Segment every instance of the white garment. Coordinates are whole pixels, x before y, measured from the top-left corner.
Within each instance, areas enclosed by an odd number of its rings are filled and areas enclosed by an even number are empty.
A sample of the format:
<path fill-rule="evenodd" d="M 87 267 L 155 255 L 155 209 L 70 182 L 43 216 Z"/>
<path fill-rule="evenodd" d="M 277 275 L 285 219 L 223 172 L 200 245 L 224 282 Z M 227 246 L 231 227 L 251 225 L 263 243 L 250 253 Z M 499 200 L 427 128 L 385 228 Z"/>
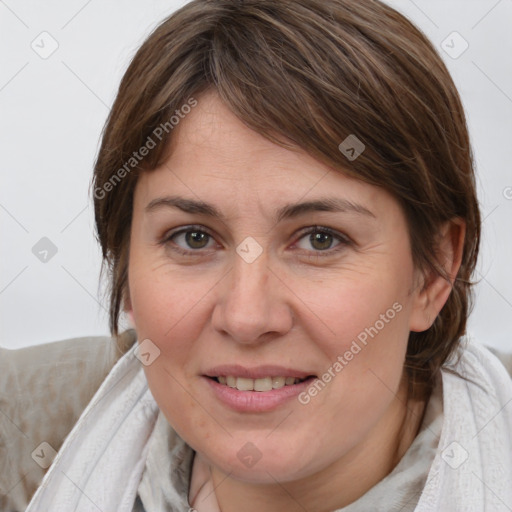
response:
<path fill-rule="evenodd" d="M 472 340 L 462 340 L 458 361 L 454 359 L 442 369 L 444 422 L 438 449 L 430 470 L 427 481 L 415 511 L 420 512 L 442 511 L 453 512 L 509 512 L 512 508 L 512 380 L 497 358 L 486 349 Z M 159 410 L 149 390 L 141 364 L 134 356 L 135 345 L 115 365 L 67 438 L 25 512 L 90 512 L 99 510 L 107 512 L 132 512 L 136 495 L 148 455 L 148 440 L 154 428 Z M 174 510 L 186 512 L 189 507 L 185 489 L 181 486 L 174 494 Z"/>

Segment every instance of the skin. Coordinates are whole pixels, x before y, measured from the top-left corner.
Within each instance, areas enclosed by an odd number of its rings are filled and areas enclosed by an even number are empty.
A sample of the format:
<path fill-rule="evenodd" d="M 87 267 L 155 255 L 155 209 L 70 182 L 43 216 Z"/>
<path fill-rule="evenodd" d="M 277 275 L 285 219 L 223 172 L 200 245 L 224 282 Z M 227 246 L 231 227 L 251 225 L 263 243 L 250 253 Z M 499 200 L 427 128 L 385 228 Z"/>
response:
<path fill-rule="evenodd" d="M 321 164 L 301 150 L 291 151 L 275 145 L 241 123 L 211 91 L 200 97 L 198 105 L 175 129 L 168 159 L 160 168 L 140 175 L 135 191 L 130 245 L 129 292 L 125 307 L 134 322 L 139 341 L 149 338 L 162 351 L 152 364 L 144 367 L 150 390 L 170 424 L 210 467 L 216 498 L 222 511 L 329 511 L 353 502 L 389 473 L 417 434 L 425 404 L 406 401 L 406 381 L 402 371 L 409 331 L 423 331 L 429 327 L 448 298 L 452 285 L 438 277 L 421 275 L 413 265 L 406 221 L 398 202 L 386 191 L 350 178 Z M 219 402 L 200 375 L 216 364 L 238 364 L 249 367 L 274 363 L 321 376 L 365 329 L 375 323 L 396 302 L 403 307 L 306 406 L 293 398 L 272 412 L 238 413 Z M 276 223 L 273 212 L 284 204 L 335 196 L 362 205 L 374 214 L 315 211 Z M 171 194 L 212 203 L 225 217 L 224 221 L 167 207 L 144 210 L 151 201 Z M 447 270 L 455 277 L 460 261 L 464 224 L 456 220 L 443 226 L 441 248 Z M 264 250 L 256 260 L 249 264 L 235 252 L 238 245 L 250 235 Z M 347 245 L 334 236 L 323 243 L 312 241 L 305 229 L 314 225 L 331 228 L 351 241 Z M 253 467 L 244 466 L 236 454 L 248 441 L 254 444 L 263 456 Z M 191 225 L 198 225 L 211 236 L 195 242 L 171 233 Z M 181 248 L 194 254 L 182 255 L 172 248 Z"/>

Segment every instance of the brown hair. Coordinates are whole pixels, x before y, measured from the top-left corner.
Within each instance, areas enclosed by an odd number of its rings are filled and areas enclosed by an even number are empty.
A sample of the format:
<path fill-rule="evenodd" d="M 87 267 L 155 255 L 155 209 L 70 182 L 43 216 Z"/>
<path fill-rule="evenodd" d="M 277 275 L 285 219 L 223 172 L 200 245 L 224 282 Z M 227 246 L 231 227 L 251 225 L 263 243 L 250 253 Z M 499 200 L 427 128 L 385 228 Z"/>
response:
<path fill-rule="evenodd" d="M 417 268 L 446 276 L 438 263 L 435 240 L 441 223 L 458 216 L 467 223 L 461 267 L 448 300 L 428 331 L 410 333 L 405 367 L 414 385 L 431 385 L 432 379 L 464 334 L 472 300 L 471 277 L 476 263 L 480 237 L 480 214 L 476 196 L 472 154 L 463 106 L 449 73 L 430 41 L 406 18 L 378 0 L 248 0 L 193 0 L 162 22 L 139 49 L 124 76 L 105 127 L 94 171 L 94 202 L 98 237 L 110 275 L 110 329 L 117 336 L 119 316 L 126 291 L 133 195 L 138 173 L 160 165 L 173 132 L 169 119 L 195 96 L 213 88 L 236 116 L 248 126 L 277 144 L 293 149 L 289 141 L 340 172 L 388 190 L 402 205 L 408 222 L 413 258 Z M 366 145 L 362 154 L 351 162 L 337 147 L 351 133 Z M 144 158 L 127 166 L 134 153 L 156 136 L 158 143 Z"/>

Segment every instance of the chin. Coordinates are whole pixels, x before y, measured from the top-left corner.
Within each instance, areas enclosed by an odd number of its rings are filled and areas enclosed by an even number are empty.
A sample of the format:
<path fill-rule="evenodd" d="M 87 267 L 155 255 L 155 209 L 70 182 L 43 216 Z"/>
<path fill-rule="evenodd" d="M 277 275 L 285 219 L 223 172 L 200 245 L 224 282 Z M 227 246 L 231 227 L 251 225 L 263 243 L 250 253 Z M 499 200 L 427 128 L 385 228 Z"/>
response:
<path fill-rule="evenodd" d="M 297 450 L 295 446 L 289 446 L 284 450 L 281 442 L 281 449 L 261 440 L 254 443 L 246 440 L 238 441 L 230 438 L 230 444 L 213 453 L 207 448 L 206 452 L 200 451 L 206 461 L 234 479 L 248 483 L 257 484 L 275 484 L 276 480 L 280 482 L 292 481 L 309 476 L 312 472 L 311 460 L 307 460 L 303 450 Z M 242 446 L 234 451 L 234 446 Z M 213 442 L 209 446 L 215 446 Z"/>

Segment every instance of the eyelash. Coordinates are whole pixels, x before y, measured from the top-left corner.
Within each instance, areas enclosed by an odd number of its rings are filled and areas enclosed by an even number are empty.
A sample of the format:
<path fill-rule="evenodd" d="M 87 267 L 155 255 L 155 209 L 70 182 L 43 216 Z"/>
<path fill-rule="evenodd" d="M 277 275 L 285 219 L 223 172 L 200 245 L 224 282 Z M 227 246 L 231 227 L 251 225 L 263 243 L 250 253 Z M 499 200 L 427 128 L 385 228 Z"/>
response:
<path fill-rule="evenodd" d="M 319 257 L 330 256 L 339 251 L 352 244 L 352 242 L 348 237 L 329 228 L 321 226 L 311 226 L 301 231 L 297 241 L 309 234 L 316 233 L 328 234 L 337 239 L 340 243 L 332 249 L 311 251 L 310 257 Z M 190 250 L 185 250 L 173 242 L 172 243 L 172 238 L 176 237 L 177 235 L 193 231 L 207 234 L 209 237 L 214 238 L 214 236 L 206 229 L 202 226 L 196 225 L 191 225 L 179 230 L 168 234 L 160 241 L 160 244 L 169 247 L 174 251 L 185 256 L 196 255 L 200 252 L 203 252 L 202 249 Z"/>

